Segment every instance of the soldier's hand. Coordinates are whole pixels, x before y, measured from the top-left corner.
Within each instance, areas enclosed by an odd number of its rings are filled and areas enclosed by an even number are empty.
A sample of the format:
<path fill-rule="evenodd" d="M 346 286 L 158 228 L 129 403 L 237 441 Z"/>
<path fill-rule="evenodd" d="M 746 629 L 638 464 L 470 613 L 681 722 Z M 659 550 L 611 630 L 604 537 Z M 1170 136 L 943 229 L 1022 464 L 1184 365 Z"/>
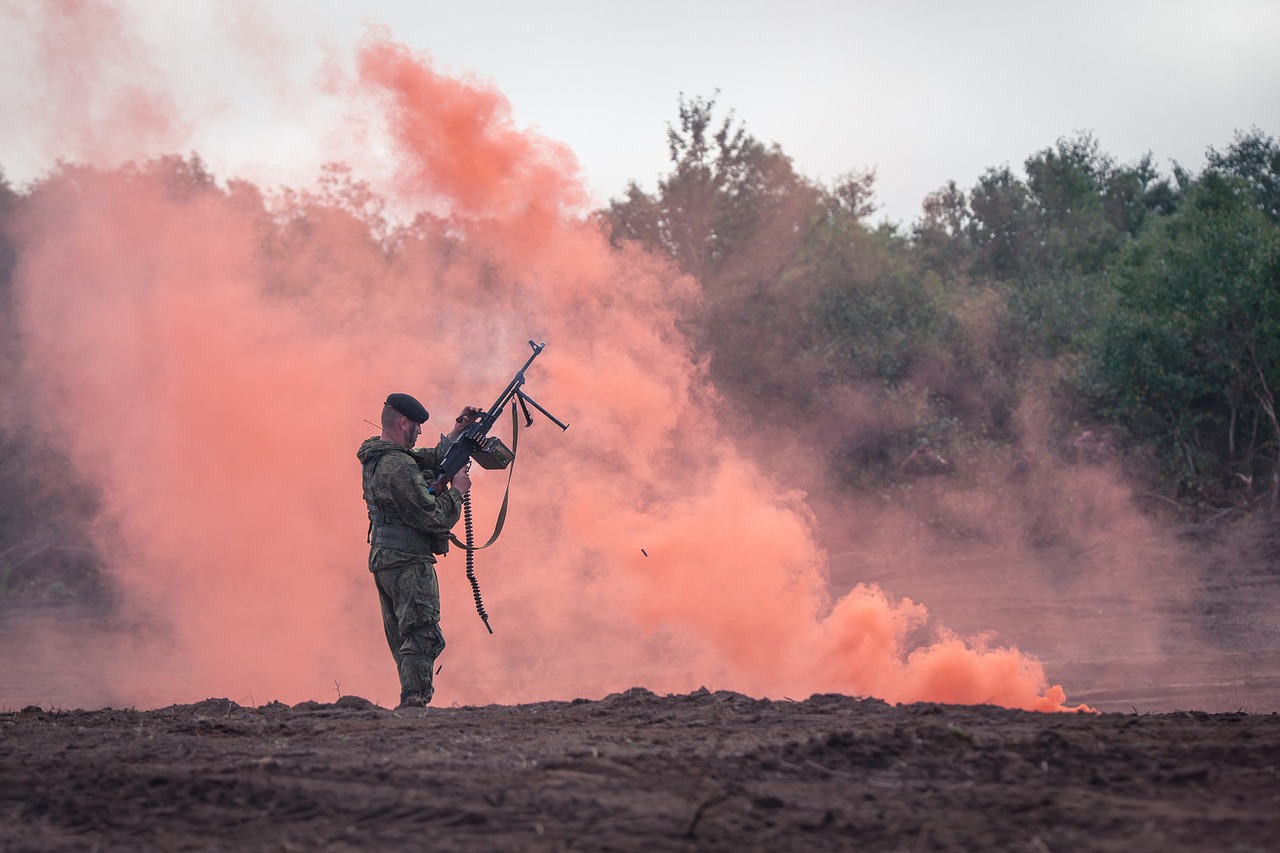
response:
<path fill-rule="evenodd" d="M 461 412 L 455 420 L 455 422 L 464 428 L 472 423 L 484 413 L 483 409 L 478 407 L 466 406 Z"/>
<path fill-rule="evenodd" d="M 467 406 L 460 413 L 455 420 L 455 425 L 446 437 L 451 441 L 456 441 L 461 435 L 464 430 L 484 414 L 483 410 L 477 407 Z"/>
<path fill-rule="evenodd" d="M 471 482 L 468 469 L 469 465 L 460 470 L 453 478 L 452 486 L 458 489 L 462 494 L 468 494 L 471 487 Z"/>

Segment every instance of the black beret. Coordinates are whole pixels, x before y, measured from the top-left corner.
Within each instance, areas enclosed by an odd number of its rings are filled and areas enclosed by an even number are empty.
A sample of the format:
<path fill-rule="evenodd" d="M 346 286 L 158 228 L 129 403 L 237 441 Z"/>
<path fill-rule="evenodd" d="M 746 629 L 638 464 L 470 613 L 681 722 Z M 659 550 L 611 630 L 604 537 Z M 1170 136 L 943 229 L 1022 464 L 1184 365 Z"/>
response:
<path fill-rule="evenodd" d="M 429 413 L 419 401 L 410 395 L 402 393 L 393 393 L 387 397 L 385 404 L 391 406 L 401 414 L 413 421 L 420 424 L 425 423 L 429 417 Z"/>

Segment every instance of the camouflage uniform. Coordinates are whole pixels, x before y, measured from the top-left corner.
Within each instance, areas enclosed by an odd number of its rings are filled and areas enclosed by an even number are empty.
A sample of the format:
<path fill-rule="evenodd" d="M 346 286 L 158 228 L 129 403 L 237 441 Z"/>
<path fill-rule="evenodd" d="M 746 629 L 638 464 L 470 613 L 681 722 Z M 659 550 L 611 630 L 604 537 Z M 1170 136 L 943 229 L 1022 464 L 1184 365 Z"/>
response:
<path fill-rule="evenodd" d="M 435 565 L 436 555 L 448 552 L 447 532 L 459 521 L 463 496 L 455 487 L 435 496 L 427 490 L 449 445 L 443 437 L 438 447 L 411 451 L 377 436 L 364 440 L 357 454 L 362 466 L 365 496 L 370 516 L 370 544 L 369 567 L 376 581 L 387 641 L 397 665 L 401 686 L 401 704 L 427 704 L 433 696 L 433 668 L 446 643 L 440 630 L 440 597 Z"/>

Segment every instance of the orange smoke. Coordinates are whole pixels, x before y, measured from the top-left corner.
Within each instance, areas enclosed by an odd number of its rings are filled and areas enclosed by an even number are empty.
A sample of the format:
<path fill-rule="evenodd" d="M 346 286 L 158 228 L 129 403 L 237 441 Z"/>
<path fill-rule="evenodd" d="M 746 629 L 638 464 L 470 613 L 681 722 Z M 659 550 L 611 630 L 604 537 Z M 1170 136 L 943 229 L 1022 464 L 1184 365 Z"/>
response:
<path fill-rule="evenodd" d="M 442 76 L 411 50 L 377 33 L 367 38 L 341 91 L 354 103 L 380 105 L 366 133 L 382 137 L 403 177 L 396 203 L 438 212 L 380 239 L 361 212 L 366 190 L 347 178 L 323 197 L 294 192 L 268 199 L 246 182 L 216 183 L 192 161 L 171 160 L 117 170 L 64 168 L 32 189 L 20 225 L 16 285 L 30 369 L 41 377 L 49 431 L 64 440 L 76 464 L 105 491 L 99 539 L 123 605 L 119 628 L 92 632 L 93 643 L 110 650 L 90 665 L 62 659 L 86 693 L 0 697 L 0 703 L 119 701 L 152 706 L 216 696 L 295 702 L 340 690 L 388 703 L 398 692 L 366 566 L 365 519 L 354 452 L 389 390 L 416 393 L 443 424 L 464 404 L 486 405 L 526 357 L 529 337 L 549 342 L 529 376 L 529 393 L 573 426 L 564 434 L 544 422 L 522 436 L 508 525 L 498 545 L 476 558 L 495 632 L 490 638 L 474 615 L 457 552 L 441 561 L 446 651 L 436 701 L 471 703 L 591 696 L 639 685 L 666 692 L 707 686 L 775 696 L 837 691 L 904 701 L 982 702 L 1049 710 L 1065 702 L 1036 660 L 943 633 L 922 644 L 912 639 L 928 619 L 924 607 L 863 584 L 833 600 L 803 491 L 771 480 L 716 425 L 715 396 L 676 321 L 699 297 L 697 284 L 634 249 L 617 252 L 577 212 L 585 200 L 566 149 L 513 127 L 507 102 L 492 89 Z M 495 514 L 503 477 L 478 471 L 474 493 L 480 528 Z M 127 135 L 129 121 L 93 133 Z"/>
<path fill-rule="evenodd" d="M 36 150 L 52 149 L 71 160 L 113 163 L 183 144 L 188 132 L 172 94 L 164 89 L 157 69 L 148 57 L 145 42 L 134 30 L 127 9 L 101 0 L 54 0 L 40 4 L 0 4 L 0 21 L 7 17 L 13 32 L 29 33 L 31 38 L 14 37 L 7 47 L 15 53 L 24 54 L 41 70 L 22 79 L 21 91 L 10 95 L 13 99 L 25 98 L 23 124 L 27 144 Z"/>

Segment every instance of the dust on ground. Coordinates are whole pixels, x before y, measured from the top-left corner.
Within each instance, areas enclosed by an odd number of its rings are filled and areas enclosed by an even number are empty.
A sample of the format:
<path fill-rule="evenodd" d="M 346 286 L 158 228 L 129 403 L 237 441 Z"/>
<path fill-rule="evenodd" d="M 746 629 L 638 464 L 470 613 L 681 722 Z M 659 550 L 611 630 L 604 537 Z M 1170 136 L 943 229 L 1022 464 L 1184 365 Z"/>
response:
<path fill-rule="evenodd" d="M 9 850 L 163 849 L 326 850 L 715 850 L 939 849 L 966 850 L 1269 850 L 1280 836 L 1280 715 L 1186 712 L 1167 714 L 1040 714 L 987 706 L 891 705 L 875 700 L 822 694 L 800 702 L 759 700 L 723 691 L 661 697 L 639 688 L 598 700 L 395 712 L 348 695 L 331 704 L 267 705 L 249 709 L 222 698 L 156 710 L 49 711 L 34 707 L 0 715 L 0 847 Z"/>
<path fill-rule="evenodd" d="M 333 702 L 244 707 L 222 698 L 152 710 L 66 710 L 37 706 L 0 712 L 0 851 L 233 849 L 242 850 L 1019 850 L 1276 850 L 1280 833 L 1280 538 L 1267 527 L 1243 548 L 1207 550 L 1194 587 L 1135 607 L 1117 598 L 1076 599 L 1070 638 L 1049 630 L 1025 643 L 1075 702 L 1089 702 L 1102 714 L 1040 714 L 987 706 L 889 705 L 874 699 L 819 694 L 802 701 L 756 699 L 725 691 L 659 696 L 639 687 L 604 699 L 396 712 L 351 695 Z M 1020 607 L 1017 574 L 991 561 L 959 572 L 894 578 L 959 629 L 1000 623 Z M 1154 620 L 1145 648 L 1111 641 L 1107 630 L 1123 620 Z M 1174 677 L 1151 665 L 1151 656 L 1180 662 Z M 21 630 L 12 612 L 0 628 Z"/>

